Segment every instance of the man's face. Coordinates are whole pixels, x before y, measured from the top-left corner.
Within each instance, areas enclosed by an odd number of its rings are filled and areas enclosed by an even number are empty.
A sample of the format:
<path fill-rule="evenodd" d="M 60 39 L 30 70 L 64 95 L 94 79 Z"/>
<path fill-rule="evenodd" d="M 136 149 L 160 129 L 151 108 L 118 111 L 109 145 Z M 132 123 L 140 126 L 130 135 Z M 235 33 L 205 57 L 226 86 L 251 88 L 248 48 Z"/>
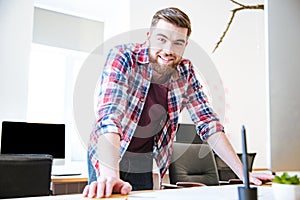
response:
<path fill-rule="evenodd" d="M 188 29 L 179 27 L 176 26 L 163 20 L 159 20 L 156 27 L 152 28 L 151 32 L 147 34 L 149 45 L 149 55 L 151 64 L 154 64 L 154 70 L 158 73 L 162 75 L 166 75 L 171 73 L 178 65 L 182 58 L 185 48 L 187 44 L 187 35 Z"/>

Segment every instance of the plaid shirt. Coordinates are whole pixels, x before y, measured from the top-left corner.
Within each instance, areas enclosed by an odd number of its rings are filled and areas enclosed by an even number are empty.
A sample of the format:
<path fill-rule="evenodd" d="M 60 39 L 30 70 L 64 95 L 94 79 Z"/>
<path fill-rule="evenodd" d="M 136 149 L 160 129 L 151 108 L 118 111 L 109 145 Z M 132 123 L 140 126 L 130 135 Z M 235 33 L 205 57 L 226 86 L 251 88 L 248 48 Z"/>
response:
<path fill-rule="evenodd" d="M 97 115 L 98 113 L 95 129 L 91 132 L 89 147 L 89 156 L 97 172 L 97 176 L 99 176 L 99 161 L 97 158 L 97 143 L 99 135 L 107 133 L 118 133 L 121 139 L 120 158 L 123 156 L 127 148 L 134 133 L 141 115 L 147 94 L 150 86 L 152 74 L 152 69 L 149 64 L 148 48 L 145 44 L 128 44 L 118 46 L 110 50 L 103 71 L 100 83 L 101 84 L 98 98 Z M 172 77 L 168 85 L 168 107 L 167 112 L 169 117 L 163 128 L 162 134 L 155 137 L 153 153 L 162 178 L 168 169 L 171 159 L 173 140 L 177 130 L 178 126 L 179 115 L 183 108 L 187 108 L 200 136 L 204 140 L 214 132 L 224 131 L 223 127 L 220 123 L 216 115 L 211 108 L 199 82 L 196 78 L 192 63 L 186 59 L 182 59 L 177 68 L 178 74 L 177 78 Z"/>

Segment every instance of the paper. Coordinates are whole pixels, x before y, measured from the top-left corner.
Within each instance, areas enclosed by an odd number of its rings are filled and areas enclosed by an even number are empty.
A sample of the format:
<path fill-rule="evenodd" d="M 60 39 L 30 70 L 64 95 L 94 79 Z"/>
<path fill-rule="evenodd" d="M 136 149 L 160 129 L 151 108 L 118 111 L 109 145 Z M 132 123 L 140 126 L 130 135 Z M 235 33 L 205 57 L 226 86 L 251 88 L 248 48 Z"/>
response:
<path fill-rule="evenodd" d="M 120 200 L 142 200 L 149 199 L 165 200 L 169 199 L 176 200 L 178 199 L 191 200 L 199 199 L 212 200 L 220 199 L 225 200 L 238 200 L 238 187 L 244 185 L 228 185 L 224 186 L 207 186 L 186 188 L 176 189 L 170 189 L 147 191 L 136 191 L 132 192 L 128 195 L 124 195 L 116 194 L 112 195 L 109 199 Z M 91 198 L 82 197 L 82 194 L 76 194 L 74 195 L 67 195 L 49 196 L 43 197 L 21 198 L 24 200 L 85 200 L 91 200 Z M 272 187 L 268 186 L 250 186 L 253 187 L 257 187 L 258 191 L 258 200 L 273 200 L 275 199 L 273 194 Z M 107 197 L 102 199 L 108 199 Z"/>

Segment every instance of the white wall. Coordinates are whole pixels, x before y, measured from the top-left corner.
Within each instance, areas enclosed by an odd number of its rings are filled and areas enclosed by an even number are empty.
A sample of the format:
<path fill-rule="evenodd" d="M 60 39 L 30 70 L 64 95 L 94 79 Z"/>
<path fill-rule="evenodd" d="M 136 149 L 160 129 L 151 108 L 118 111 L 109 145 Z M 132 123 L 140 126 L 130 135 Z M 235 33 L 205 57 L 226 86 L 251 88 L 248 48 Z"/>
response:
<path fill-rule="evenodd" d="M 103 22 L 80 17 L 66 14 L 36 7 L 34 9 L 33 34 L 32 42 L 37 43 L 45 45 L 78 51 L 90 53 L 100 44 L 103 42 L 104 34 L 104 27 Z"/>
<path fill-rule="evenodd" d="M 32 0 L 25 0 L 21 1 L 17 0 L 0 0 L 0 67 L 0 123 L 4 120 L 26 120 L 28 88 L 28 73 L 30 49 L 32 33 L 33 4 Z"/>
<path fill-rule="evenodd" d="M 104 39 L 106 40 L 118 34 L 129 30 L 129 19 L 130 13 L 129 4 L 129 0 L 68 0 L 33 0 L 36 7 L 38 7 L 60 12 L 73 15 L 96 20 L 103 21 L 105 28 L 104 35 Z"/>
<path fill-rule="evenodd" d="M 191 39 L 202 47 L 211 58 L 221 78 L 222 82 L 216 85 L 210 85 L 210 90 L 220 90 L 225 89 L 225 117 L 224 122 L 225 130 L 232 142 L 235 149 L 241 153 L 241 142 L 240 131 L 243 124 L 246 126 L 248 143 L 248 151 L 257 152 L 257 156 L 254 163 L 254 168 L 266 168 L 266 127 L 266 95 L 264 41 L 264 10 L 247 10 L 237 13 L 229 31 L 218 49 L 213 54 L 212 51 L 224 30 L 231 16 L 230 10 L 238 7 L 228 0 L 187 0 L 183 1 L 179 0 L 166 1 L 156 0 L 149 1 L 145 0 L 131 0 L 131 13 L 130 20 L 132 29 L 137 29 L 149 27 L 152 15 L 159 9 L 168 6 L 173 6 L 178 7 L 186 12 L 190 17 L 192 25 L 192 32 Z M 254 1 L 244 0 L 243 3 L 251 5 L 258 4 L 263 4 L 263 0 Z M 183 115 L 183 122 L 192 123 L 188 115 Z"/>

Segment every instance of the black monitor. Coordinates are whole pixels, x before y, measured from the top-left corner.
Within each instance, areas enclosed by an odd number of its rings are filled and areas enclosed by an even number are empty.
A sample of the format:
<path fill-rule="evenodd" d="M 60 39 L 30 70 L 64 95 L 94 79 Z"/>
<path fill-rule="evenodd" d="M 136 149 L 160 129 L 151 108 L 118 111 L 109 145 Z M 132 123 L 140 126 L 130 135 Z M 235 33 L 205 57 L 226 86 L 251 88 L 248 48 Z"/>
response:
<path fill-rule="evenodd" d="M 53 156 L 53 162 L 57 164 L 63 164 L 65 157 L 65 124 L 38 123 L 17 122 L 11 121 L 2 121 L 1 147 L 1 154 L 49 154 Z"/>

